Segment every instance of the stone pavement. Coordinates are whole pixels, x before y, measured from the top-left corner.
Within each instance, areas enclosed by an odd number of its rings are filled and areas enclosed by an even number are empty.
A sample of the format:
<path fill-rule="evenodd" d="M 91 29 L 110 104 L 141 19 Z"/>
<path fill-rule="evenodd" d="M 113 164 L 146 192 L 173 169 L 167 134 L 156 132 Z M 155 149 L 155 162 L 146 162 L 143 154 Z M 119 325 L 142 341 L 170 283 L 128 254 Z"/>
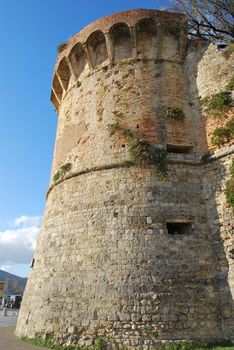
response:
<path fill-rule="evenodd" d="M 29 344 L 24 342 L 17 337 L 16 337 L 14 333 L 17 320 L 17 316 L 13 316 L 12 312 L 12 316 L 2 317 L 2 313 L 0 311 L 0 350 L 44 350 L 47 348 Z"/>

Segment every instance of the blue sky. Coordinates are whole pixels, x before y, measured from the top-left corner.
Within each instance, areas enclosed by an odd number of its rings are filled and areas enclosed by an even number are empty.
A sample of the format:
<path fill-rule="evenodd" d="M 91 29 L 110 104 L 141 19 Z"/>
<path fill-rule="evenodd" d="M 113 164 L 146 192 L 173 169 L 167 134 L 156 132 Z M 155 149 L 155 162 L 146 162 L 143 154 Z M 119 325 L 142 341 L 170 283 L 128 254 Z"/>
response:
<path fill-rule="evenodd" d="M 0 268 L 4 269 L 23 276 L 27 275 L 29 262 L 33 253 L 34 247 L 45 205 L 45 194 L 47 190 L 49 180 L 57 122 L 57 117 L 50 102 L 51 81 L 55 62 L 57 56 L 56 48 L 59 43 L 65 41 L 95 19 L 123 10 L 138 8 L 147 8 L 158 9 L 169 6 L 170 1 L 150 0 L 88 0 L 84 1 L 76 0 L 10 0 L 1 2 L 0 15 L 1 50 L 0 61 L 0 100 L 1 104 L 0 115 L 1 135 L 0 140 L 1 160 L 0 183 Z M 20 250 L 24 256 L 20 257 Z"/>

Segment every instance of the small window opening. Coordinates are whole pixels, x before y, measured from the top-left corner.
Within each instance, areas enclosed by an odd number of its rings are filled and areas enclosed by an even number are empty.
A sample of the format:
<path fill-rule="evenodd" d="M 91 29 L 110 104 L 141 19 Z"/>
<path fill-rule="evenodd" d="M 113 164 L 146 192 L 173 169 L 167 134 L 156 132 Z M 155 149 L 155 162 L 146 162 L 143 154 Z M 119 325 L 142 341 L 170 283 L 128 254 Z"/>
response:
<path fill-rule="evenodd" d="M 139 128 L 139 125 L 135 126 L 138 128 Z"/>
<path fill-rule="evenodd" d="M 122 144 L 122 148 L 125 148 L 125 144 Z"/>
<path fill-rule="evenodd" d="M 166 224 L 167 228 L 168 234 L 173 235 L 187 234 L 191 233 L 191 223 L 189 222 L 169 222 Z"/>
<path fill-rule="evenodd" d="M 190 154 L 191 153 L 193 148 L 192 146 L 184 145 L 167 144 L 166 146 L 167 152 L 172 153 L 186 154 Z"/>

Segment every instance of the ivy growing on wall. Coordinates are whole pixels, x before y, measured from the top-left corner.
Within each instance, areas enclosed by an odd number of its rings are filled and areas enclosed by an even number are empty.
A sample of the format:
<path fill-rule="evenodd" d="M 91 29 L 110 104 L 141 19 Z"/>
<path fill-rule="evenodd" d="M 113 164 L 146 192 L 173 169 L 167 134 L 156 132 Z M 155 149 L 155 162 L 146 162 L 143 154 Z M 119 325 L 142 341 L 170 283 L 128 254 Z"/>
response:
<path fill-rule="evenodd" d="M 166 159 L 167 153 L 165 149 L 160 149 L 152 145 L 151 145 L 149 141 L 143 138 L 137 138 L 132 130 L 128 129 L 124 129 L 120 126 L 119 122 L 107 125 L 110 132 L 110 136 L 113 136 L 117 132 L 121 132 L 122 135 L 127 139 L 127 143 L 129 155 L 129 160 L 136 164 L 150 164 L 154 165 L 156 174 L 160 179 L 164 179 L 166 175 Z"/>
<path fill-rule="evenodd" d="M 72 165 L 71 163 L 67 163 L 63 165 L 62 165 L 59 170 L 55 173 L 53 177 L 53 181 L 56 182 L 60 179 L 63 179 L 67 172 L 71 171 Z"/>
<path fill-rule="evenodd" d="M 234 116 L 232 119 L 228 121 L 224 127 L 220 127 L 215 129 L 212 136 L 211 141 L 212 144 L 219 147 L 228 142 L 234 138 Z"/>
<path fill-rule="evenodd" d="M 231 170 L 231 179 L 226 182 L 225 193 L 227 203 L 232 209 L 234 214 L 234 160 L 232 161 Z"/>
<path fill-rule="evenodd" d="M 125 129 L 124 131 L 123 129 L 123 134 L 125 137 L 132 138 L 134 135 L 133 131 L 129 129 Z"/>
<path fill-rule="evenodd" d="M 57 53 L 61 53 L 67 46 L 67 43 L 65 42 L 63 42 L 59 44 L 56 49 Z"/>
<path fill-rule="evenodd" d="M 234 75 L 226 86 L 226 90 L 229 91 L 233 91 L 234 89 Z"/>
<path fill-rule="evenodd" d="M 212 95 L 208 97 L 204 97 L 200 102 L 200 104 L 203 108 L 204 113 L 208 115 L 211 115 L 219 117 L 223 116 L 223 112 L 226 112 L 232 105 L 232 101 L 231 92 L 229 91 L 222 91 L 220 92 Z"/>
<path fill-rule="evenodd" d="M 114 135 L 116 131 L 118 131 L 120 129 L 119 122 L 115 122 L 117 123 L 108 124 L 108 127 L 110 132 L 110 136 Z"/>
<path fill-rule="evenodd" d="M 183 120 L 185 118 L 185 114 L 184 114 L 183 110 L 177 107 L 167 107 L 165 111 L 166 117 L 167 117 L 171 119 L 174 121 L 179 120 Z"/>
<path fill-rule="evenodd" d="M 134 138 L 128 142 L 130 161 L 131 161 L 137 164 L 153 164 L 155 168 L 156 175 L 159 176 L 160 179 L 164 179 L 166 175 L 166 159 L 167 153 L 165 149 L 161 149 L 157 148 L 149 143 L 150 142 L 145 139 Z"/>
<path fill-rule="evenodd" d="M 149 142 L 147 140 L 143 139 L 134 138 L 128 142 L 129 151 L 130 161 L 131 161 L 137 164 L 145 164 L 149 163 L 149 158 L 151 146 Z"/>
<path fill-rule="evenodd" d="M 204 113 L 209 116 L 211 115 L 217 117 L 222 117 L 225 112 L 229 110 L 229 108 L 233 106 L 232 96 L 232 92 L 234 89 L 234 76 L 232 76 L 232 77 L 226 86 L 224 90 L 217 93 L 210 95 L 212 96 L 207 96 L 200 100 L 200 104 L 203 109 Z"/>
<path fill-rule="evenodd" d="M 234 77 L 233 75 L 228 83 L 225 87 L 224 91 L 221 91 L 210 96 L 205 97 L 200 100 L 200 104 L 203 109 L 204 113 L 208 116 L 212 116 L 218 118 L 222 118 L 227 117 L 226 113 L 234 106 L 232 95 L 232 91 L 234 90 Z M 211 140 L 211 145 L 219 147 L 230 141 L 234 138 L 234 117 L 232 117 L 224 126 L 215 128 L 212 135 Z"/>

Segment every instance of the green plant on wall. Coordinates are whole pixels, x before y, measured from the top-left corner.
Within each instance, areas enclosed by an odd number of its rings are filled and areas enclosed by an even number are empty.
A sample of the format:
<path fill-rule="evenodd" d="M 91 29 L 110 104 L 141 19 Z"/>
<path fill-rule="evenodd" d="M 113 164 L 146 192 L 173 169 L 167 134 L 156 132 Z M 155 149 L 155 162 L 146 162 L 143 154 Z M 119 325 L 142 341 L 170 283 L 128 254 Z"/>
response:
<path fill-rule="evenodd" d="M 161 149 L 154 147 L 153 151 L 151 155 L 152 162 L 155 168 L 155 171 L 158 177 L 163 180 L 166 176 L 167 166 L 166 159 L 167 155 L 167 151 L 165 149 Z"/>
<path fill-rule="evenodd" d="M 65 42 L 63 42 L 59 44 L 56 49 L 57 53 L 61 53 L 67 46 L 67 43 Z"/>
<path fill-rule="evenodd" d="M 149 163 L 149 157 L 151 146 L 149 142 L 147 140 L 143 139 L 134 138 L 128 142 L 128 145 L 130 160 L 131 161 L 137 164 L 145 164 Z"/>
<path fill-rule="evenodd" d="M 60 171 L 58 170 L 53 176 L 53 181 L 55 182 L 59 180 L 60 176 Z"/>
<path fill-rule="evenodd" d="M 122 134 L 126 137 L 130 138 L 134 137 L 134 135 L 133 131 L 129 129 L 124 129 L 126 130 L 123 130 Z"/>
<path fill-rule="evenodd" d="M 226 90 L 229 91 L 233 91 L 234 89 L 234 75 L 226 86 Z"/>
<path fill-rule="evenodd" d="M 56 173 L 55 173 L 53 177 L 53 181 L 56 182 L 60 179 L 63 179 L 67 172 L 71 171 L 72 165 L 71 163 L 67 163 L 63 165 L 62 165 Z"/>
<path fill-rule="evenodd" d="M 68 172 L 70 171 L 72 167 L 71 163 L 67 163 L 63 165 L 62 165 L 60 169 L 61 171 L 61 176 L 63 176 Z"/>
<path fill-rule="evenodd" d="M 107 341 L 104 337 L 100 337 L 96 339 L 93 345 L 89 346 L 69 345 L 61 345 L 57 343 L 56 342 L 52 337 L 49 337 L 45 339 L 39 338 L 31 338 L 23 337 L 22 340 L 28 343 L 45 347 L 56 350 L 106 350 L 107 348 Z"/>
<path fill-rule="evenodd" d="M 231 136 L 232 137 L 234 137 L 234 117 L 232 118 L 227 122 L 226 127 L 228 129 Z"/>
<path fill-rule="evenodd" d="M 166 158 L 167 154 L 166 150 L 157 148 L 151 145 L 148 140 L 142 139 L 134 138 L 128 142 L 128 146 L 130 161 L 136 164 L 153 164 L 155 168 L 156 175 L 161 179 L 165 179 L 167 167 L 166 166 Z"/>
<path fill-rule="evenodd" d="M 212 95 L 208 97 L 204 97 L 204 98 L 200 100 L 200 104 L 203 109 L 204 113 L 208 115 L 221 116 L 222 116 L 222 113 L 227 111 L 232 105 L 232 99 L 231 92 L 229 91 L 222 91 L 220 92 Z"/>
<path fill-rule="evenodd" d="M 224 144 L 230 140 L 230 134 L 228 130 L 224 127 L 219 127 L 214 130 L 211 140 L 212 145 L 220 147 L 220 146 Z"/>
<path fill-rule="evenodd" d="M 160 149 L 156 147 L 151 145 L 149 141 L 143 138 L 138 138 L 134 136 L 136 134 L 132 130 L 128 129 L 122 129 L 118 121 L 117 123 L 109 124 L 108 127 L 110 132 L 110 136 L 113 136 L 117 131 L 121 131 L 121 133 L 127 140 L 128 149 L 129 155 L 129 161 L 138 164 L 153 164 L 155 168 L 156 175 L 163 179 L 165 178 L 166 174 L 166 159 L 167 153 L 165 149 Z"/>
<path fill-rule="evenodd" d="M 185 114 L 184 114 L 183 110 L 177 107 L 167 107 L 165 111 L 165 113 L 166 117 L 167 117 L 173 120 L 174 121 L 179 120 L 183 120 L 185 118 Z"/>
<path fill-rule="evenodd" d="M 228 121 L 224 127 L 216 128 L 213 133 L 211 140 L 212 145 L 220 147 L 220 146 L 233 139 L 234 137 L 234 117 Z"/>
<path fill-rule="evenodd" d="M 232 161 L 231 170 L 231 178 L 226 182 L 225 193 L 227 203 L 232 209 L 234 214 L 234 160 Z"/>
<path fill-rule="evenodd" d="M 110 132 L 110 136 L 114 135 L 120 128 L 119 122 L 115 122 L 117 123 L 108 124 L 108 128 Z"/>
<path fill-rule="evenodd" d="M 150 336 L 154 338 L 158 338 L 159 335 L 157 331 L 152 331 L 150 334 Z"/>

